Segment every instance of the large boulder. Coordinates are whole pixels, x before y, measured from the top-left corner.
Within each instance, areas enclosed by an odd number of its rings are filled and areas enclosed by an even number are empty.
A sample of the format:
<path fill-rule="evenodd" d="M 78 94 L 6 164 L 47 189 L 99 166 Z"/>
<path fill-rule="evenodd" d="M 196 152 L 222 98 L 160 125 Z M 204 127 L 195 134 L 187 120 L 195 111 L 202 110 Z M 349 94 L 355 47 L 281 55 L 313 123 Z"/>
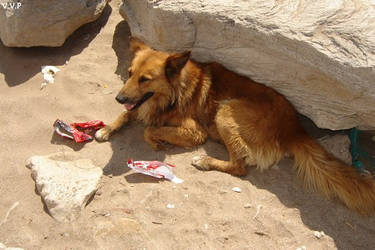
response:
<path fill-rule="evenodd" d="M 36 0 L 29 1 L 8 0 L 0 0 L 0 38 L 4 45 L 12 47 L 50 46 L 61 46 L 69 35 L 82 25 L 96 20 L 100 15 L 106 5 L 108 0 Z"/>
<path fill-rule="evenodd" d="M 78 218 L 82 209 L 97 190 L 100 179 L 102 175 L 102 169 L 96 166 L 88 159 L 74 159 L 75 155 L 69 154 L 58 153 L 46 156 L 34 156 L 29 159 L 26 166 L 31 169 L 33 178 L 36 184 L 36 189 L 41 196 L 51 216 L 61 222 L 67 222 L 72 221 Z"/>
<path fill-rule="evenodd" d="M 375 5 L 367 0 L 352 1 L 338 0 L 294 1 L 269 1 L 257 0 L 251 1 L 203 0 L 126 0 L 119 11 L 128 22 L 133 36 L 139 37 L 155 48 L 170 51 L 192 50 L 194 58 L 200 61 L 216 61 L 237 72 L 276 89 L 287 97 L 295 106 L 299 112 L 309 117 L 321 128 L 338 129 L 345 129 L 357 126 L 363 129 L 375 128 L 375 14 Z"/>

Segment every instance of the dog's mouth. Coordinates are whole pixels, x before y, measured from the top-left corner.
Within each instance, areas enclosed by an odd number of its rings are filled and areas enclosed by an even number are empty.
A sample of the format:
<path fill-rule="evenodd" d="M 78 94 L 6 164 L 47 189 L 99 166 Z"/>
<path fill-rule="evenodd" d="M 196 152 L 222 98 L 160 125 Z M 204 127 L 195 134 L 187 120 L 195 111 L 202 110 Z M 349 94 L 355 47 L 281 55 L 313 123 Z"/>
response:
<path fill-rule="evenodd" d="M 124 102 L 124 106 L 128 112 L 129 111 L 130 111 L 135 109 L 142 105 L 143 103 L 153 96 L 154 93 L 153 92 L 149 92 L 147 93 L 139 100 L 135 102 L 131 101 L 129 101 L 125 103 Z"/>

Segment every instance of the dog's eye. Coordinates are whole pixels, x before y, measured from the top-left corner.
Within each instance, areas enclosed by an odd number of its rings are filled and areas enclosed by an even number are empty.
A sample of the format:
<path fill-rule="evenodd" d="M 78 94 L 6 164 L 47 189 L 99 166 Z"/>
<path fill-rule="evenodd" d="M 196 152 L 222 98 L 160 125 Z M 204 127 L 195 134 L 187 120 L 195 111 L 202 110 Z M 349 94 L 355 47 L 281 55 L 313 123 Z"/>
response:
<path fill-rule="evenodd" d="M 143 76 L 139 78 L 139 83 L 143 83 L 148 81 L 151 80 L 150 78 Z"/>

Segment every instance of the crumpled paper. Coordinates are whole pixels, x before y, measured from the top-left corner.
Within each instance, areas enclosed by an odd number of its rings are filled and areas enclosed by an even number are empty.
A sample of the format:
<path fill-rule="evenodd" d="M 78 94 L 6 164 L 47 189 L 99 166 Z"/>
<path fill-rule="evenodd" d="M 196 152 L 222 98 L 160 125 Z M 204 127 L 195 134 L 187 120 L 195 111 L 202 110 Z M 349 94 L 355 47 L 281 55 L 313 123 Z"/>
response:
<path fill-rule="evenodd" d="M 43 75 L 44 81 L 41 85 L 41 89 L 45 88 L 48 85 L 46 84 L 50 84 L 54 83 L 54 75 L 59 71 L 60 71 L 57 67 L 53 66 L 42 66 L 41 69 L 41 71 Z"/>

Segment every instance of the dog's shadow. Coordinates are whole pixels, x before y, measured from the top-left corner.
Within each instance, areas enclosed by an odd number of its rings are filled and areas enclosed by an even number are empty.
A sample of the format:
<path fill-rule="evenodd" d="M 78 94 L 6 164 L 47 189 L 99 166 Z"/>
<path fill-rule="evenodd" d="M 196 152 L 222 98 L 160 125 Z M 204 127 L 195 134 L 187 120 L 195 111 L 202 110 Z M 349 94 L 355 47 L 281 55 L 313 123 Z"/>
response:
<path fill-rule="evenodd" d="M 130 61 L 131 55 L 129 48 L 130 29 L 127 22 L 125 21 L 121 21 L 121 22 L 117 24 L 115 30 L 113 38 L 112 47 L 116 54 L 117 58 L 117 65 L 116 69 L 115 74 L 119 75 L 124 82 L 127 79 L 128 75 L 128 69 Z"/>
<path fill-rule="evenodd" d="M 289 208 L 295 208 L 299 210 L 301 219 L 308 228 L 315 231 L 322 231 L 334 240 L 337 249 L 372 249 L 375 245 L 375 219 L 370 217 L 365 217 L 360 215 L 344 206 L 341 202 L 335 199 L 330 200 L 323 197 L 320 193 L 312 192 L 303 188 L 302 182 L 297 178 L 293 166 L 294 162 L 290 159 L 285 159 L 280 162 L 277 167 L 261 173 L 255 169 L 250 169 L 249 173 L 243 179 L 248 181 L 259 189 L 266 189 L 277 197 L 283 205 Z"/>

